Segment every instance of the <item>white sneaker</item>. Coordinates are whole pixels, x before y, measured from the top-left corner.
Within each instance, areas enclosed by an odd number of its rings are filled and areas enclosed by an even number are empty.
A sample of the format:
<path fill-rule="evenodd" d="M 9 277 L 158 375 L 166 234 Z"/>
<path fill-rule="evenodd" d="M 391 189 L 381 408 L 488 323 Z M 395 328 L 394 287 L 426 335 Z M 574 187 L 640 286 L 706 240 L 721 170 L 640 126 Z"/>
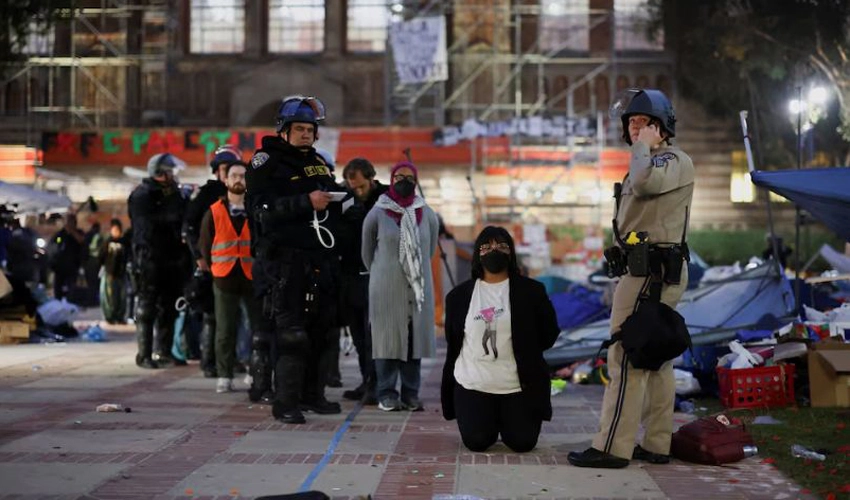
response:
<path fill-rule="evenodd" d="M 221 377 L 217 379 L 216 390 L 217 393 L 233 392 L 232 379 L 228 378 L 221 378 Z"/>

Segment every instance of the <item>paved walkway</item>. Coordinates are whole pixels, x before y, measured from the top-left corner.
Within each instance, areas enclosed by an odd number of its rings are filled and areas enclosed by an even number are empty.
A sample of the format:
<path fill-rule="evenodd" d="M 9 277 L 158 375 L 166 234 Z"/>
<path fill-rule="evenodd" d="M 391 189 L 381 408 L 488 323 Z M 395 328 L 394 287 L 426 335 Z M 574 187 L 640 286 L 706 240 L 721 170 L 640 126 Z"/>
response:
<path fill-rule="evenodd" d="M 247 403 L 246 386 L 239 380 L 235 394 L 215 394 L 214 380 L 202 378 L 197 365 L 167 370 L 147 371 L 134 367 L 135 348 L 129 327 L 119 332 L 111 332 L 109 343 L 91 344 L 0 346 L 0 499 L 215 499 L 247 498 L 312 489 L 321 490 L 333 498 L 420 499 L 447 498 L 463 494 L 486 499 L 520 498 L 765 499 L 800 498 L 799 489 L 771 466 L 754 457 L 729 467 L 704 467 L 675 462 L 661 467 L 635 463 L 622 470 L 578 469 L 567 464 L 567 451 L 586 448 L 596 427 L 602 391 L 601 386 L 572 386 L 553 398 L 555 418 L 544 426 L 538 447 L 532 453 L 517 455 L 498 444 L 488 453 L 469 453 L 462 445 L 454 422 L 444 422 L 439 411 L 440 362 L 424 362 L 422 397 L 427 411 L 390 413 L 344 401 L 342 415 L 323 416 L 307 415 L 308 425 L 283 425 L 271 418 L 269 407 Z M 349 355 L 341 360 L 345 388 L 352 388 L 358 381 L 355 358 Z M 100 403 L 120 403 L 133 409 L 131 413 L 95 413 L 94 408 Z M 329 399 L 340 400 L 342 389 L 329 389 Z"/>

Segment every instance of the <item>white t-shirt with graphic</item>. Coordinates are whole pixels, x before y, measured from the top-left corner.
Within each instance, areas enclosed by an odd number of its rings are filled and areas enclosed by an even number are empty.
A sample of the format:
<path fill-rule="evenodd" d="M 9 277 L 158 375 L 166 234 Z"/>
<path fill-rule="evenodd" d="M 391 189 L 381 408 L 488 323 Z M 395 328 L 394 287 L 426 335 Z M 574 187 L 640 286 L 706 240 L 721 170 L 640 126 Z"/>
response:
<path fill-rule="evenodd" d="M 476 281 L 465 323 L 465 335 L 462 347 L 454 369 L 455 380 L 466 389 L 495 394 L 509 394 L 521 391 L 511 339 L 511 316 L 509 296 L 509 279 L 496 283 L 486 283 L 480 279 Z"/>

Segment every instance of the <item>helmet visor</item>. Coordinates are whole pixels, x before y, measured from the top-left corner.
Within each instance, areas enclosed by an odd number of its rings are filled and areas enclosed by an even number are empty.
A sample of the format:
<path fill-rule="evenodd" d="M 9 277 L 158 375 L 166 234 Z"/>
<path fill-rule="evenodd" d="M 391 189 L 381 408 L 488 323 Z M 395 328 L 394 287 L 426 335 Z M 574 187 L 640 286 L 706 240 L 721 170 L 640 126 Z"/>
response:
<path fill-rule="evenodd" d="M 299 95 L 292 95 L 284 98 L 279 114 L 279 118 L 282 119 L 296 115 L 302 104 L 310 106 L 315 116 L 316 121 L 323 121 L 325 118 L 325 107 L 321 100 L 315 97 Z"/>
<path fill-rule="evenodd" d="M 169 153 L 165 153 L 159 160 L 157 164 L 157 170 L 170 170 L 176 173 L 185 169 L 187 165 L 184 161 L 173 155 Z"/>
<path fill-rule="evenodd" d="M 625 89 L 616 93 L 612 102 L 609 108 L 609 119 L 613 121 L 619 121 L 628 108 L 632 100 L 637 94 L 641 92 L 641 89 Z"/>

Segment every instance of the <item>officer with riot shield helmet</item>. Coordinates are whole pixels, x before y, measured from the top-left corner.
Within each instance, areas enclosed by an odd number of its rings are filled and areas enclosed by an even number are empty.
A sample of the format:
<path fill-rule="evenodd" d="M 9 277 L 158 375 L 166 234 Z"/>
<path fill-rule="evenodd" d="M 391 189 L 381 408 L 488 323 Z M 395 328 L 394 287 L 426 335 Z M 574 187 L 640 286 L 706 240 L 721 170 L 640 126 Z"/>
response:
<path fill-rule="evenodd" d="M 138 349 L 136 364 L 143 368 L 157 368 L 175 365 L 175 361 L 170 353 L 172 345 L 177 314 L 175 303 L 181 293 L 190 268 L 188 250 L 182 241 L 181 230 L 187 202 L 185 193 L 176 183 L 175 172 L 185 167 L 185 163 L 171 153 L 161 153 L 151 157 L 147 165 L 148 176 L 131 193 L 128 200 L 128 210 L 133 229 L 132 238 L 134 285 L 137 297 L 135 312 L 135 321 Z"/>
<path fill-rule="evenodd" d="M 327 365 L 330 342 L 335 341 L 336 291 L 339 261 L 335 248 L 335 235 L 342 206 L 331 193 L 339 190 L 326 163 L 312 146 L 318 138 L 319 122 L 324 119 L 324 106 L 318 98 L 298 95 L 284 98 L 277 113 L 277 134 L 263 137 L 262 146 L 253 157 L 246 176 L 247 184 L 246 203 L 251 227 L 255 290 L 262 299 L 263 313 L 260 327 L 253 335 L 251 364 L 252 386 L 248 396 L 255 401 L 267 396 L 271 388 L 272 346 L 276 352 L 273 371 L 275 397 L 272 408 L 273 417 L 286 423 L 305 423 L 302 410 L 325 414 L 340 413 L 340 406 L 325 399 L 324 393 L 327 371 L 319 368 Z"/>

